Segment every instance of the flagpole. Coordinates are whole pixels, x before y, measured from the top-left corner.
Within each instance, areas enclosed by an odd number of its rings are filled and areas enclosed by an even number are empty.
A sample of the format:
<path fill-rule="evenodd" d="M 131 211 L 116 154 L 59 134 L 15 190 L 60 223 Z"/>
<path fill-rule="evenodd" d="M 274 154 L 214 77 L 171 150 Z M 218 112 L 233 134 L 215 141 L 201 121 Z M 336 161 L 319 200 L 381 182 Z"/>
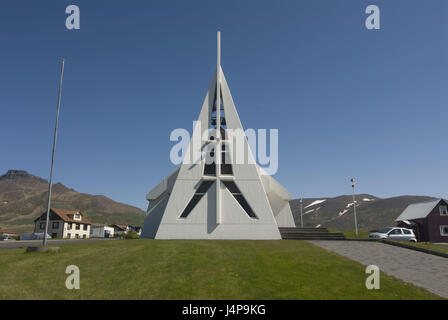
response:
<path fill-rule="evenodd" d="M 47 245 L 47 237 L 49 221 L 49 215 L 51 206 L 51 202 L 52 184 L 54 164 L 55 152 L 57 138 L 58 122 L 60 110 L 61 98 L 63 79 L 65 60 L 66 59 L 62 58 L 61 72 L 60 77 L 57 107 L 56 120 L 54 132 L 53 146 L 52 149 L 51 165 L 49 183 L 48 191 L 47 208 L 46 216 L 45 231 L 43 238 L 43 246 L 46 247 Z"/>

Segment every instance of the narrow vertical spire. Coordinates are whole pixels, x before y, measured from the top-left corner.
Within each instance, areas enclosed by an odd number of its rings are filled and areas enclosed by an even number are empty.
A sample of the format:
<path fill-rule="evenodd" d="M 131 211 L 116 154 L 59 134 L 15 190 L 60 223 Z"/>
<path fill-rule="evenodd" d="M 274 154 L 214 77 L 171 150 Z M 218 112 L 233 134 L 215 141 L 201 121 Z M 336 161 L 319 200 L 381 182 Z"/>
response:
<path fill-rule="evenodd" d="M 216 138 L 215 150 L 216 180 L 216 220 L 217 224 L 221 224 L 221 213 L 220 194 L 221 184 L 220 180 L 221 170 L 221 139 L 220 135 L 221 131 L 221 90 L 220 86 L 221 54 L 221 39 L 220 30 L 217 33 L 217 53 L 216 90 Z"/>
<path fill-rule="evenodd" d="M 217 33 L 217 67 L 219 70 L 221 63 L 221 34 L 219 30 Z"/>

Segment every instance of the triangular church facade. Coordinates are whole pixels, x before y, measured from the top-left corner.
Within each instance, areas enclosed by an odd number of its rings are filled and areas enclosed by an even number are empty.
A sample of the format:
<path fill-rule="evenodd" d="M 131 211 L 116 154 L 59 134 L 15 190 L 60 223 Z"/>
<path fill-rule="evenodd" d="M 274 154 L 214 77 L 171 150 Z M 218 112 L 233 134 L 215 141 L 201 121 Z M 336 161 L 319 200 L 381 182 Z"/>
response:
<path fill-rule="evenodd" d="M 278 227 L 296 227 L 289 204 L 291 196 L 280 184 L 256 164 L 247 141 L 226 80 L 220 65 L 220 35 L 218 31 L 218 49 L 217 68 L 208 90 L 188 148 L 181 165 L 146 195 L 149 203 L 142 234 L 142 238 L 169 239 L 281 239 Z"/>

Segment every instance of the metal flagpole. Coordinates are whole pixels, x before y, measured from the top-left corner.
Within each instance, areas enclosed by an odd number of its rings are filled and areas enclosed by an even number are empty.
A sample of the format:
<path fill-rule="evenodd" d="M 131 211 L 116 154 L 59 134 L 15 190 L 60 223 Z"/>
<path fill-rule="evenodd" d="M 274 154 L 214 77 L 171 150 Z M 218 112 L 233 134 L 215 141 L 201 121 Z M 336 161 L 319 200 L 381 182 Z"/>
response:
<path fill-rule="evenodd" d="M 61 72 L 59 85 L 58 100 L 57 107 L 56 120 L 54 132 L 53 146 L 52 150 L 51 167 L 50 174 L 48 191 L 47 208 L 46 216 L 45 231 L 43 239 L 43 246 L 46 247 L 47 243 L 47 237 L 49 221 L 49 216 L 51 205 L 51 201 L 52 183 L 54 164 L 55 152 L 57 137 L 58 122 L 60 110 L 61 97 L 62 89 L 63 77 L 65 60 L 66 59 L 62 58 Z"/>
<path fill-rule="evenodd" d="M 351 181 L 352 187 L 353 204 L 354 210 L 354 214 L 355 230 L 355 234 L 357 238 L 358 236 L 358 229 L 357 222 L 356 207 L 355 192 L 354 187 L 355 189 L 355 181 L 353 177 L 350 181 Z"/>
<path fill-rule="evenodd" d="M 221 147 L 221 139 L 220 135 L 221 121 L 221 108 L 220 85 L 220 81 L 221 47 L 221 43 L 220 30 L 217 33 L 217 60 L 216 99 L 216 142 L 215 146 L 216 172 L 216 216 L 217 224 L 221 223 L 220 204 L 220 191 L 221 159 L 222 154 Z"/>
<path fill-rule="evenodd" d="M 302 200 L 303 200 L 301 197 L 300 202 L 300 207 L 301 223 L 301 228 L 303 228 L 303 215 Z"/>

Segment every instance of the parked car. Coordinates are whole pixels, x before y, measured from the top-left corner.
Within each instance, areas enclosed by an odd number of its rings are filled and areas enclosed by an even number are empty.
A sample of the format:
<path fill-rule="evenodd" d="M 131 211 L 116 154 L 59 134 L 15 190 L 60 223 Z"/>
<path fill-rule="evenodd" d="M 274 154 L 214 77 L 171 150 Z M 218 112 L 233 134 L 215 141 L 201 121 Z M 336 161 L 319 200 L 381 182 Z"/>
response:
<path fill-rule="evenodd" d="M 43 239 L 44 235 L 44 233 L 33 233 L 29 234 L 21 234 L 20 239 L 21 240 L 39 240 Z M 51 239 L 51 237 L 47 232 L 47 239 Z"/>
<path fill-rule="evenodd" d="M 369 234 L 369 238 L 378 239 L 386 239 L 404 241 L 417 242 L 415 235 L 412 229 L 393 227 L 388 227 L 381 229 L 373 233 Z"/>
<path fill-rule="evenodd" d="M 5 237 L 0 239 L 0 240 L 7 241 L 12 240 L 16 240 L 14 238 L 7 236 Z"/>

